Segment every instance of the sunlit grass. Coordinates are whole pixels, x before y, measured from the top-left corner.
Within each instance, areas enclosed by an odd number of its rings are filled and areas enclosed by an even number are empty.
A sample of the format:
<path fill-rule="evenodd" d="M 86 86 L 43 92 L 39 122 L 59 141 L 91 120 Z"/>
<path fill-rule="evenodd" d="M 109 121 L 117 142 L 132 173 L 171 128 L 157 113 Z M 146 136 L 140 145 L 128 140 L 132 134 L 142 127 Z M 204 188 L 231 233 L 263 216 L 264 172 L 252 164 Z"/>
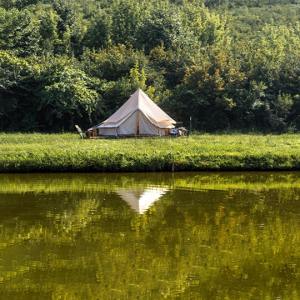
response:
<path fill-rule="evenodd" d="M 271 135 L 240 134 L 224 135 L 194 135 L 187 138 L 146 138 L 82 140 L 75 134 L 0 134 L 0 172 L 13 171 L 116 171 L 152 171 L 215 170 L 283 170 L 300 169 L 300 134 Z"/>

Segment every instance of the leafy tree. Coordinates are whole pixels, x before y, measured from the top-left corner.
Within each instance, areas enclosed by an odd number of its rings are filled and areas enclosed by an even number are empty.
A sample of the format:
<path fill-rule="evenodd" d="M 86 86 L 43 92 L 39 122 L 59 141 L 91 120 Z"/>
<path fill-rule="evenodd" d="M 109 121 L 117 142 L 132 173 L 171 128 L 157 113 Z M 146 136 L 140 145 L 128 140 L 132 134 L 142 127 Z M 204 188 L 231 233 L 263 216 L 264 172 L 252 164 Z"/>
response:
<path fill-rule="evenodd" d="M 177 41 L 182 33 L 182 26 L 180 18 L 176 11 L 164 9 L 159 10 L 155 11 L 145 21 L 141 27 L 138 33 L 136 42 L 139 48 L 143 49 L 147 52 L 156 47 L 162 45 L 167 49 L 171 48 L 171 47 L 176 45 Z"/>
<path fill-rule="evenodd" d="M 102 10 L 101 10 L 95 14 L 91 19 L 90 22 L 84 41 L 84 45 L 91 49 L 98 49 L 96 50 L 102 49 L 108 46 L 111 42 L 111 33 L 112 35 L 111 29 L 112 23 L 111 16 Z"/>
<path fill-rule="evenodd" d="M 27 61 L 22 58 L 15 57 L 12 53 L 5 51 L 0 51 L 0 128 L 7 130 L 12 130 L 18 128 L 21 130 L 27 130 L 32 129 L 37 126 L 36 115 L 34 112 L 34 103 L 33 90 L 35 85 L 34 80 L 39 71 L 37 67 L 30 65 Z"/>
<path fill-rule="evenodd" d="M 92 76 L 111 81 L 117 80 L 118 79 L 129 74 L 130 70 L 138 63 L 142 67 L 147 64 L 147 59 L 144 54 L 140 51 L 136 51 L 131 47 L 127 47 L 124 45 L 118 44 L 120 45 L 112 46 L 97 52 L 91 51 L 86 51 L 83 56 L 82 59 L 86 72 Z"/>
<path fill-rule="evenodd" d="M 43 86 L 39 92 L 40 102 L 38 109 L 39 113 L 39 116 L 47 126 L 53 130 L 71 130 L 76 123 L 82 124 L 86 124 L 86 122 L 91 122 L 91 116 L 97 107 L 97 103 L 100 99 L 95 87 L 98 82 L 90 78 L 82 71 L 73 67 L 68 60 L 62 58 L 57 60 L 45 69 L 42 74 Z"/>
<path fill-rule="evenodd" d="M 115 44 L 120 44 L 133 45 L 136 40 L 136 35 L 139 29 L 142 24 L 144 18 L 146 18 L 145 13 L 147 12 L 142 8 L 146 6 L 140 5 L 136 5 L 136 2 L 132 0 L 125 0 L 127 1 L 121 0 L 123 1 L 117 2 L 113 5 L 111 10 L 112 20 L 112 39 Z"/>
<path fill-rule="evenodd" d="M 39 22 L 35 17 L 29 10 L 25 9 L 21 11 L 16 9 L 6 10 L 0 7 L 0 49 L 5 50 L 10 50 L 14 51 L 17 55 L 26 56 L 38 53 L 40 49 L 39 46 L 41 36 L 39 32 Z"/>

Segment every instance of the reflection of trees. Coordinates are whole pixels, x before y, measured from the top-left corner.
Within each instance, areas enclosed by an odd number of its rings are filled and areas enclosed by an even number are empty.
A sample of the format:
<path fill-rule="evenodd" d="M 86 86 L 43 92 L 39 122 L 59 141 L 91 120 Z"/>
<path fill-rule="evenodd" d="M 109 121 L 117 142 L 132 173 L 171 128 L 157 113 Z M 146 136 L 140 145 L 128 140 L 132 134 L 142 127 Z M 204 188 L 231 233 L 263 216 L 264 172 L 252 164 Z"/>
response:
<path fill-rule="evenodd" d="M 300 188 L 300 179 L 299 172 L 282 172 L 274 173 L 262 172 L 254 173 L 256 172 L 217 173 L 176 173 L 175 174 L 165 173 L 117 174 L 49 174 L 45 175 L 39 174 L 0 174 L 0 200 L 2 193 L 29 193 L 27 192 L 38 193 L 79 192 L 97 192 L 112 191 L 121 188 L 156 186 L 174 188 L 197 190 L 229 190 L 234 189 L 259 191 L 275 189 L 285 189 Z"/>
<path fill-rule="evenodd" d="M 202 299 L 223 299 L 227 297 L 236 299 L 278 297 L 286 298 L 297 297 L 299 276 L 298 270 L 300 241 L 299 222 L 299 202 L 300 190 L 273 190 L 266 193 L 239 191 L 194 192 L 182 190 L 168 192 L 143 215 L 136 215 L 116 194 L 107 192 L 55 193 L 43 195 L 27 194 L 0 200 L 0 211 L 2 216 L 6 204 L 14 198 L 19 197 L 5 218 L 0 229 L 0 294 L 25 298 L 27 292 L 40 298 L 47 297 L 73 299 L 94 298 L 98 294 L 103 299 L 124 299 L 174 297 Z M 33 209 L 35 220 L 30 219 L 29 206 Z M 16 215 L 21 217 L 13 219 Z"/>

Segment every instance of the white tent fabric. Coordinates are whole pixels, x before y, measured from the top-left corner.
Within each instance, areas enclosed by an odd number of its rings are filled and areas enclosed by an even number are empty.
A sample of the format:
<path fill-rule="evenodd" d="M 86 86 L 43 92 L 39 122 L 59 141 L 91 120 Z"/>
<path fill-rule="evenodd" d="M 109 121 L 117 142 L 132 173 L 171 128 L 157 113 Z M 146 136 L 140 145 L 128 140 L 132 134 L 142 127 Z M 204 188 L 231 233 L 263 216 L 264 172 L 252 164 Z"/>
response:
<path fill-rule="evenodd" d="M 150 207 L 153 203 L 159 200 L 168 190 L 169 189 L 163 188 L 148 188 L 144 190 L 135 189 L 137 190 L 131 189 L 132 190 L 120 189 L 116 192 L 122 199 L 128 203 L 130 207 L 138 213 L 141 214 L 145 213 Z"/>
<path fill-rule="evenodd" d="M 98 131 L 100 135 L 116 136 L 137 135 L 157 135 L 159 136 L 168 134 L 170 128 L 174 128 L 175 121 L 161 109 L 139 88 L 134 94 L 132 94 L 128 101 L 123 104 L 115 113 L 102 123 L 95 127 Z"/>

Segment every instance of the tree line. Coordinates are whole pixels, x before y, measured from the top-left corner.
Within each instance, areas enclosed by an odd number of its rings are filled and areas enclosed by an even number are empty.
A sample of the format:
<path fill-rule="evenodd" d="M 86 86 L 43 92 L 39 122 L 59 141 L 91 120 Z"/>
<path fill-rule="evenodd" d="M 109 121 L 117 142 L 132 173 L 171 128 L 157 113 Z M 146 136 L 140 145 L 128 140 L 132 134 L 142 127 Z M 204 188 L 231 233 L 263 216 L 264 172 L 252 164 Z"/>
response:
<path fill-rule="evenodd" d="M 85 128 L 100 122 L 113 112 L 140 86 L 149 96 L 176 119 L 188 126 L 190 116 L 193 121 L 193 128 L 202 131 L 225 131 L 229 130 L 275 132 L 295 131 L 300 130 L 300 7 L 296 1 L 237 1 L 155 0 L 141 1 L 129 0 L 43 0 L 0 0 L 0 131 L 34 131 L 51 132 L 72 130 L 75 123 Z"/>

